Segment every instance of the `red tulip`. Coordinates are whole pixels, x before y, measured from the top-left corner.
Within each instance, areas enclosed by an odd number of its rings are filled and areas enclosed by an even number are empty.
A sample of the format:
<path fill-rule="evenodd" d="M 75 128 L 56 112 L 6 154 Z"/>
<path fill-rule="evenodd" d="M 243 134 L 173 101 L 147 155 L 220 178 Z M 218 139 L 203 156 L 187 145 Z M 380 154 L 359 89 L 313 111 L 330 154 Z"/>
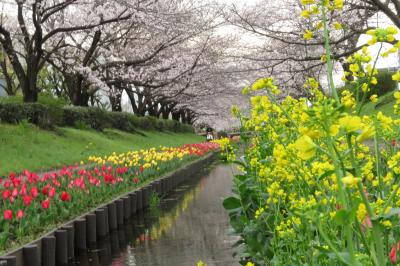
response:
<path fill-rule="evenodd" d="M 20 178 L 13 178 L 12 181 L 14 187 L 18 187 L 21 183 L 21 182 Z"/>
<path fill-rule="evenodd" d="M 12 215 L 13 217 L 12 210 L 7 209 L 9 210 L 4 210 L 3 215 L 4 219 L 7 220 L 12 220 Z"/>
<path fill-rule="evenodd" d="M 2 194 L 2 196 L 3 200 L 8 199 L 11 195 L 10 191 L 8 190 L 4 190 Z"/>
<path fill-rule="evenodd" d="M 45 195 L 49 194 L 48 193 L 48 188 L 46 187 L 45 186 L 42 190 L 42 194 Z"/>
<path fill-rule="evenodd" d="M 397 251 L 396 246 L 393 246 L 391 250 L 389 255 L 390 261 L 394 264 L 395 264 L 397 260 L 397 256 L 396 255 Z"/>
<path fill-rule="evenodd" d="M 5 182 L 4 183 L 4 188 L 9 188 L 10 187 L 10 183 L 11 182 L 7 181 Z"/>
<path fill-rule="evenodd" d="M 64 201 L 70 201 L 71 199 L 70 194 L 69 196 L 68 192 L 63 191 L 61 194 L 61 200 Z"/>
<path fill-rule="evenodd" d="M 139 181 L 139 180 L 136 176 L 133 180 L 133 181 L 136 185 Z"/>
<path fill-rule="evenodd" d="M 31 203 L 32 197 L 27 195 L 26 194 L 23 198 L 24 207 L 25 206 L 29 206 Z"/>
<path fill-rule="evenodd" d="M 17 219 L 21 219 L 24 215 L 24 211 L 22 210 L 18 210 L 16 216 Z"/>
<path fill-rule="evenodd" d="M 43 200 L 41 203 L 42 208 L 44 209 L 48 209 L 50 206 L 50 199 L 45 199 L 47 200 Z"/>
<path fill-rule="evenodd" d="M 33 198 L 39 197 L 38 196 L 38 191 L 37 187 L 33 187 L 30 189 L 30 193 Z"/>
<path fill-rule="evenodd" d="M 396 145 L 396 140 L 394 139 L 392 139 L 391 144 L 394 148 Z"/>
<path fill-rule="evenodd" d="M 53 198 L 54 197 L 56 193 L 56 189 L 53 187 L 51 187 L 48 193 L 49 197 Z"/>

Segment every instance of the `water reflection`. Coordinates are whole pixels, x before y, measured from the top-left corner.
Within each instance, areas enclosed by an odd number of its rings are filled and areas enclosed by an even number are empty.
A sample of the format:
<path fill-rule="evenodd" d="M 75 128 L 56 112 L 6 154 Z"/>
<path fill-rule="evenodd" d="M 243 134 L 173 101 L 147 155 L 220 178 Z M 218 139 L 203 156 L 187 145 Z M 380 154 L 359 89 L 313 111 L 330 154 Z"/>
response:
<path fill-rule="evenodd" d="M 121 230 L 112 233 L 107 241 L 100 243 L 90 252 L 81 258 L 76 264 L 81 265 L 101 266 L 109 265 L 118 266 L 122 265 L 139 266 L 156 266 L 160 265 L 186 266 L 195 265 L 199 259 L 205 262 L 210 266 L 217 265 L 239 265 L 232 259 L 230 246 L 235 239 L 227 235 L 229 227 L 228 217 L 222 206 L 222 199 L 230 193 L 232 183 L 232 170 L 230 166 L 218 165 L 209 174 L 199 173 L 199 178 L 194 178 L 177 188 L 175 192 L 163 199 L 159 210 L 137 215 Z"/>

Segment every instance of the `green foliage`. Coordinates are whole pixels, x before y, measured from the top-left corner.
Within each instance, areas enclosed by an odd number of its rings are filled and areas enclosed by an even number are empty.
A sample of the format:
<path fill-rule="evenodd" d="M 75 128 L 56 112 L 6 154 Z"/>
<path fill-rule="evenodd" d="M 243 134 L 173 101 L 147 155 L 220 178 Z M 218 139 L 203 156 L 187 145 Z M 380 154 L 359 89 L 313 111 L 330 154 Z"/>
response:
<path fill-rule="evenodd" d="M 219 139 L 220 138 L 227 138 L 228 137 L 228 133 L 225 131 L 220 131 L 217 133 Z"/>
<path fill-rule="evenodd" d="M 64 122 L 63 120 L 65 126 L 75 127 L 78 125 L 85 125 L 89 128 L 96 129 L 94 130 L 101 131 L 107 127 L 111 127 L 110 117 L 107 114 L 107 112 L 102 110 L 102 109 L 90 107 L 84 107 L 68 106 L 63 108 L 64 112 Z"/>
<path fill-rule="evenodd" d="M 50 93 L 40 93 L 38 98 L 38 102 L 48 106 L 51 106 L 62 107 L 68 104 L 68 101 L 62 98 L 55 97 Z"/>
<path fill-rule="evenodd" d="M 19 123 L 24 119 L 44 129 L 51 129 L 57 126 L 63 126 L 74 127 L 80 129 L 93 129 L 98 131 L 102 131 L 106 128 L 113 128 L 128 132 L 135 132 L 138 130 L 151 130 L 177 132 L 193 132 L 192 126 L 183 124 L 177 121 L 160 119 L 151 116 L 139 117 L 129 113 L 123 112 L 110 112 L 103 109 L 92 107 L 83 107 L 69 106 L 65 100 L 60 98 L 54 98 L 51 94 L 43 93 L 39 95 L 39 99 L 37 103 L 23 103 L 22 96 L 4 97 L 0 98 L 0 122 L 10 123 L 14 124 Z"/>
<path fill-rule="evenodd" d="M 137 129 L 138 127 L 138 117 L 135 116 L 131 114 L 124 112 L 110 112 L 109 115 L 112 128 L 113 128 L 128 132 L 134 132 L 136 127 Z"/>
<path fill-rule="evenodd" d="M 160 204 L 161 200 L 157 193 L 152 192 L 150 196 L 150 209 L 153 210 L 157 210 Z"/>
<path fill-rule="evenodd" d="M 22 103 L 0 103 L 0 121 L 10 123 L 19 123 L 24 120 L 25 120 L 42 128 L 47 129 L 51 129 L 56 125 L 60 123 L 62 112 L 54 112 L 54 108 L 38 103 L 28 103 L 24 104 Z"/>

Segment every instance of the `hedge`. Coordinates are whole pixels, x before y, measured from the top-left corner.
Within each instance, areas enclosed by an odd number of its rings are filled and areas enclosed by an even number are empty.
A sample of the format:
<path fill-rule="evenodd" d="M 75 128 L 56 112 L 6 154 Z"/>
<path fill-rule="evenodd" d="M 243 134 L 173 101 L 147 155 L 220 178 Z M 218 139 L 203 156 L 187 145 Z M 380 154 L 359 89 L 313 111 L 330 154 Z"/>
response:
<path fill-rule="evenodd" d="M 39 103 L 0 102 L 0 122 L 11 123 L 15 124 L 25 120 L 38 126 L 44 129 L 51 129 L 57 126 L 65 126 L 79 128 L 89 128 L 101 131 L 106 128 L 113 128 L 128 132 L 134 132 L 137 130 L 152 130 L 178 132 L 193 132 L 192 126 L 172 120 L 159 119 L 154 117 L 147 116 L 143 117 L 138 117 L 133 114 L 124 112 L 110 112 L 94 107 L 81 107 L 69 106 L 47 105 Z"/>

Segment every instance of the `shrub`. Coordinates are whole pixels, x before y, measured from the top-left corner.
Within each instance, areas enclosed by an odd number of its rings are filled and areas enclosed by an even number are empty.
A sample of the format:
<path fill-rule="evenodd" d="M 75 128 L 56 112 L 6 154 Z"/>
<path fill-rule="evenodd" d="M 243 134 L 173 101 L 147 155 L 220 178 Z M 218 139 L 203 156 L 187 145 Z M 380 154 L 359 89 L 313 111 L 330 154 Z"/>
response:
<path fill-rule="evenodd" d="M 170 131 L 175 132 L 193 132 L 193 128 L 189 125 L 184 125 L 177 121 L 160 119 L 151 116 L 141 117 L 125 112 L 108 112 L 100 108 L 88 107 L 64 106 L 65 101 L 42 95 L 41 102 L 35 103 L 23 103 L 20 96 L 14 97 L 5 97 L 0 99 L 0 121 L 2 122 L 15 124 L 25 120 L 38 126 L 44 129 L 51 129 L 55 126 L 67 126 L 82 129 L 94 129 L 100 131 L 109 127 L 128 132 L 134 132 L 141 129 L 144 130 Z"/>
<path fill-rule="evenodd" d="M 157 118 L 146 116 L 144 117 L 138 117 L 137 121 L 138 123 L 138 128 L 145 130 L 152 130 L 156 129 L 155 124 L 155 119 Z"/>
<path fill-rule="evenodd" d="M 131 114 L 123 112 L 110 112 L 109 114 L 111 125 L 111 127 L 117 129 L 128 132 L 134 132 L 135 130 L 135 124 L 137 124 L 137 123 L 134 118 L 136 118 Z"/>
<path fill-rule="evenodd" d="M 27 121 L 40 127 L 44 129 L 50 129 L 57 125 L 61 119 L 62 112 L 54 112 L 52 108 L 39 103 L 5 103 L 1 102 L 0 105 L 0 119 L 2 122 L 13 123 L 19 123 L 23 120 L 27 120 Z"/>
<path fill-rule="evenodd" d="M 107 127 L 110 127 L 110 122 L 111 118 L 107 113 L 107 112 L 102 110 L 102 109 L 90 107 L 81 107 L 69 106 L 63 108 L 64 112 L 64 125 L 68 126 L 75 127 L 78 123 L 83 124 L 90 128 L 100 131 Z"/>
<path fill-rule="evenodd" d="M 217 133 L 219 139 L 220 138 L 227 138 L 228 137 L 228 133 L 225 131 L 220 131 Z"/>

